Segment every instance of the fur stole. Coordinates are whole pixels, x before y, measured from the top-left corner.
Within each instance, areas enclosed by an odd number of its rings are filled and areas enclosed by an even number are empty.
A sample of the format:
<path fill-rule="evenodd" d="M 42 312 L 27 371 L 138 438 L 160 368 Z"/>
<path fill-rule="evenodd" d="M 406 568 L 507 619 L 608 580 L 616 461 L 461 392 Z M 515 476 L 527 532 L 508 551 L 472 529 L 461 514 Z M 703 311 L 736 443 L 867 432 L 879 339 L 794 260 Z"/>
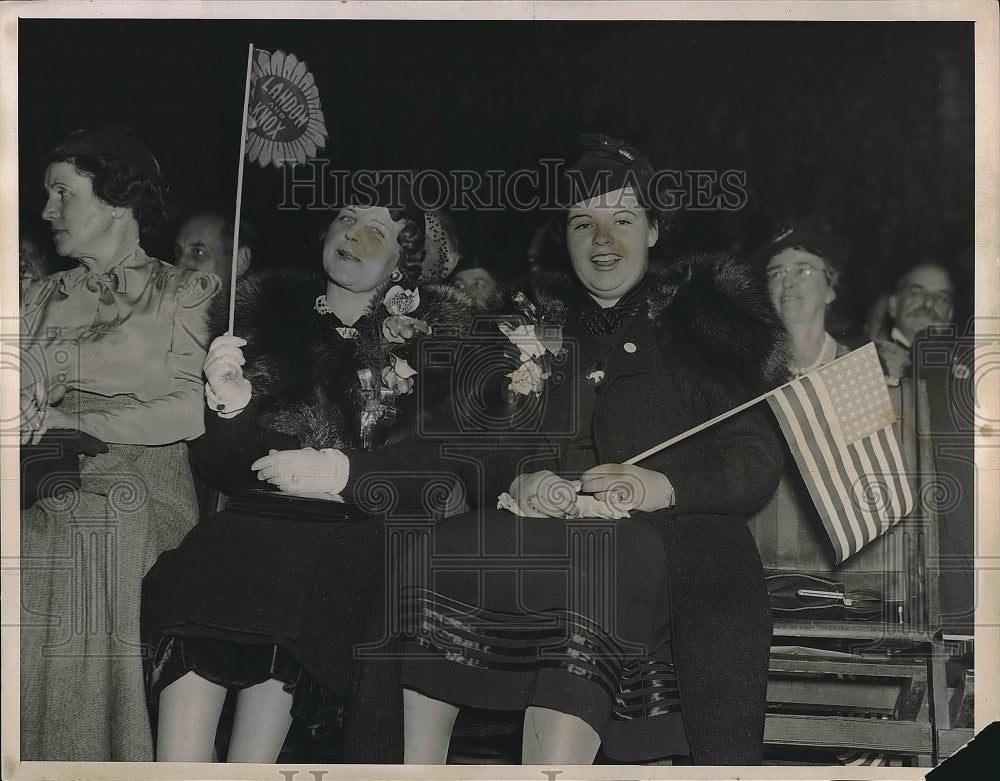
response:
<path fill-rule="evenodd" d="M 669 263 L 650 263 L 647 313 L 659 350 L 681 384 L 690 394 L 706 396 L 712 408 L 723 411 L 780 385 L 788 380 L 789 348 L 788 335 L 772 303 L 762 276 L 733 256 L 722 253 L 703 253 L 683 257 Z M 534 297 L 541 321 L 562 324 L 583 293 L 579 283 L 566 272 L 545 272 L 534 279 Z"/>
<path fill-rule="evenodd" d="M 472 313 L 469 298 L 455 289 L 438 285 L 420 286 L 420 307 L 410 315 L 431 325 L 432 335 L 415 337 L 404 344 L 391 344 L 382 337 L 382 324 L 389 314 L 382 303 L 383 291 L 376 293 L 370 311 L 350 329 L 345 329 L 334 315 L 320 315 L 315 309 L 316 298 L 326 291 L 324 276 L 290 269 L 270 269 L 250 274 L 237 284 L 235 333 L 246 339 L 244 374 L 252 385 L 259 431 L 295 436 L 302 447 L 362 448 L 361 415 L 368 401 L 357 372 L 367 368 L 377 380 L 393 355 L 405 360 L 417 371 L 415 392 L 395 399 L 395 416 L 378 427 L 373 447 L 407 438 L 419 430 L 419 417 L 448 399 L 448 377 L 420 366 L 421 346 L 430 341 L 448 350 L 471 329 Z M 221 302 L 211 313 L 216 332 L 225 331 L 226 302 Z"/>

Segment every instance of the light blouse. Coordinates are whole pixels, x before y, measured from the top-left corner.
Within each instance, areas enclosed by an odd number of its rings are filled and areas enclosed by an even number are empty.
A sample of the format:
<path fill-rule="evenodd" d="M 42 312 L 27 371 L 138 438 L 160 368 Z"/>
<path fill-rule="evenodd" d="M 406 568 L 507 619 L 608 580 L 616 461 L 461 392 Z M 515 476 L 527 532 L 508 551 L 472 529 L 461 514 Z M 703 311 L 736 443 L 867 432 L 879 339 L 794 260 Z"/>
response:
<path fill-rule="evenodd" d="M 798 378 L 816 369 L 821 367 L 846 354 L 849 350 L 843 345 L 837 342 L 831 334 L 825 332 L 823 345 L 817 358 L 811 365 L 804 367 L 800 367 L 792 363 L 790 369 L 793 377 Z"/>
<path fill-rule="evenodd" d="M 207 308 L 222 283 L 215 274 L 187 271 L 147 256 L 137 243 L 121 249 L 107 273 L 92 272 L 84 266 L 21 284 L 21 391 L 29 393 L 36 380 L 43 379 L 50 394 L 61 386 L 107 397 L 126 396 L 125 403 L 111 410 L 80 412 L 78 428 L 108 443 L 160 445 L 197 438 L 203 431 L 203 391 L 202 370 L 208 343 Z"/>

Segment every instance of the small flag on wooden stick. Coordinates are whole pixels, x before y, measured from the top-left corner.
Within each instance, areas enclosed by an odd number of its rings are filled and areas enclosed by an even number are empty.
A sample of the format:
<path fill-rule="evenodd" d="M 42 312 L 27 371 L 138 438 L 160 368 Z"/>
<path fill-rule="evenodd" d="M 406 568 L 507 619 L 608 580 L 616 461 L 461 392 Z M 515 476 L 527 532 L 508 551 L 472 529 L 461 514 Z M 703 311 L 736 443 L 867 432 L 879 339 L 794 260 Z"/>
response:
<path fill-rule="evenodd" d="M 833 546 L 838 564 L 848 558 L 911 512 L 915 504 L 897 436 L 892 427 L 897 417 L 886 387 L 874 344 L 869 344 L 786 385 L 767 397 L 775 414 Z"/>
<path fill-rule="evenodd" d="M 624 462 L 633 465 L 664 449 L 745 410 L 766 398 L 777 418 L 840 563 L 880 535 L 912 511 L 915 503 L 897 435 L 892 427 L 898 417 L 891 403 L 874 343 L 870 343 L 822 367 L 675 436 Z"/>

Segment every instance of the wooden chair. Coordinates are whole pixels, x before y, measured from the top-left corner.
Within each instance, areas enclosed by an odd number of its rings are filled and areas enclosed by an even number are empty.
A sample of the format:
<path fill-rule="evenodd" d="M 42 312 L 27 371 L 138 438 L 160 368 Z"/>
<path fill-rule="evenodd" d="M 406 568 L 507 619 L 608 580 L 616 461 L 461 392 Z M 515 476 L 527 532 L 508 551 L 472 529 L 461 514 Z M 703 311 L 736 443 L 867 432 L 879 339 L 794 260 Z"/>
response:
<path fill-rule="evenodd" d="M 881 608 L 872 620 L 825 619 L 817 620 L 776 616 L 770 668 L 765 744 L 774 759 L 811 749 L 828 758 L 838 752 L 872 751 L 894 762 L 929 766 L 936 760 L 935 725 L 950 725 L 944 686 L 945 649 L 940 638 L 941 621 L 936 577 L 932 576 L 938 553 L 937 514 L 924 494 L 933 481 L 934 465 L 927 424 L 928 407 L 924 384 L 906 381 L 888 389 L 900 416 L 897 424 L 917 501 L 913 513 L 839 566 L 795 464 L 789 455 L 786 471 L 774 498 L 748 521 L 768 573 L 792 572 L 815 575 L 844 584 L 845 591 L 866 590 L 881 593 Z"/>

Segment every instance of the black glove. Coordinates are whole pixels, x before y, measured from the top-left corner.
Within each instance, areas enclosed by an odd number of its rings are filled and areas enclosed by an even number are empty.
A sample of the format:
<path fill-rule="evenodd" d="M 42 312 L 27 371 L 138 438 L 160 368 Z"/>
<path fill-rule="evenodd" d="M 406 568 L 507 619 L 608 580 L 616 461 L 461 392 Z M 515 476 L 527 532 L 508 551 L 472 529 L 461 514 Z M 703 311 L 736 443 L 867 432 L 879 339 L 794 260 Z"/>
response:
<path fill-rule="evenodd" d="M 26 509 L 40 499 L 56 495 L 64 491 L 80 489 L 79 455 L 93 456 L 108 451 L 108 446 L 102 441 L 84 432 L 73 429 L 53 429 L 46 432 L 37 443 L 20 447 L 21 509 Z"/>

